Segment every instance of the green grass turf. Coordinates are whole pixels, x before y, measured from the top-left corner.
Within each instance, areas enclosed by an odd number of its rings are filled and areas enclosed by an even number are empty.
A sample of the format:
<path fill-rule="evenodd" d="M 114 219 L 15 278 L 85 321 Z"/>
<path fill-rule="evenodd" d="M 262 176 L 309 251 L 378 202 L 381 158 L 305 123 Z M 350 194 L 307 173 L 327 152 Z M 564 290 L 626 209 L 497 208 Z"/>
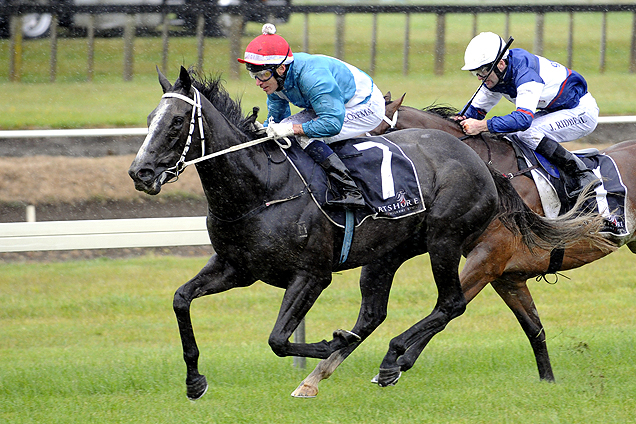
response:
<path fill-rule="evenodd" d="M 382 389 L 370 384 L 391 339 L 430 312 L 436 297 L 427 256 L 411 260 L 398 272 L 391 298 L 388 319 L 328 380 L 321 383 L 318 399 L 300 400 L 288 396 L 318 360 L 308 359 L 308 370 L 294 369 L 291 358 L 280 358 L 272 353 L 266 341 L 275 320 L 283 291 L 261 284 L 193 301 L 193 323 L 201 351 L 200 368 L 211 384 L 208 393 L 194 404 L 185 398 L 185 373 L 177 327 L 171 307 L 173 291 L 202 268 L 207 258 L 152 257 L 47 263 L 6 263 L 0 265 L 0 423 L 286 423 L 309 422 L 332 423 L 634 423 L 636 392 L 636 305 L 635 264 L 631 253 L 624 248 L 604 259 L 560 277 L 557 285 L 529 282 L 546 330 L 557 384 L 540 383 L 530 346 L 513 316 L 489 287 L 477 297 L 465 313 L 434 338 L 415 365 L 394 387 Z M 333 282 L 307 316 L 307 341 L 320 341 L 337 328 L 352 328 L 359 307 L 358 270 L 335 275 Z"/>

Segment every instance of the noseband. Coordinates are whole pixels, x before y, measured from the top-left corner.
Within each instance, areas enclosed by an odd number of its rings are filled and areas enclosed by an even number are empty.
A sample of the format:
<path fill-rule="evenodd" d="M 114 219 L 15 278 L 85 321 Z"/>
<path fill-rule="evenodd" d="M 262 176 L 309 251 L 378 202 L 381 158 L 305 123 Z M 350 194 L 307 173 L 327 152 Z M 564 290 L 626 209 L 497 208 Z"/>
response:
<path fill-rule="evenodd" d="M 202 112 L 201 93 L 194 87 L 192 87 L 193 98 L 177 93 L 165 93 L 161 98 L 177 98 L 193 106 L 192 111 L 188 136 L 185 146 L 179 159 L 175 165 L 169 168 L 162 173 L 160 183 L 163 184 L 177 181 L 179 175 L 188 166 L 232 152 L 253 146 L 272 139 L 282 148 L 286 149 L 290 147 L 291 143 L 289 139 L 284 138 L 284 142 L 270 136 L 254 140 L 227 148 L 223 150 L 207 155 L 205 153 L 205 141 L 204 128 L 202 124 Z M 184 160 L 190 148 L 195 127 L 195 124 L 198 124 L 201 143 L 201 157 L 188 161 Z M 167 176 L 170 174 L 174 175 L 171 177 Z"/>

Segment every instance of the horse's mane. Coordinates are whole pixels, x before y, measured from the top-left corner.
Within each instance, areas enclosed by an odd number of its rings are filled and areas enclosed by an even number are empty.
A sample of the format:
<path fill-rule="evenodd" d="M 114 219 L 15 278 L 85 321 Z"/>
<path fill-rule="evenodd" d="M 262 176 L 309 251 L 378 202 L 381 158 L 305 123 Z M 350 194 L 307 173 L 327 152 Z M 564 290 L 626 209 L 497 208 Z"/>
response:
<path fill-rule="evenodd" d="M 432 113 L 447 119 L 458 114 L 459 111 L 455 108 L 449 105 L 445 104 L 436 104 L 434 103 L 428 106 L 427 106 L 422 109 L 425 113 L 426 112 Z"/>
<path fill-rule="evenodd" d="M 210 76 L 205 76 L 194 70 L 190 69 L 189 72 L 193 86 L 200 92 L 202 96 L 206 97 L 214 106 L 227 120 L 241 131 L 252 139 L 256 136 L 253 124 L 257 117 L 258 107 L 253 108 L 252 114 L 244 115 L 241 104 L 241 99 L 236 100 L 232 99 L 223 85 L 223 81 L 220 75 Z"/>

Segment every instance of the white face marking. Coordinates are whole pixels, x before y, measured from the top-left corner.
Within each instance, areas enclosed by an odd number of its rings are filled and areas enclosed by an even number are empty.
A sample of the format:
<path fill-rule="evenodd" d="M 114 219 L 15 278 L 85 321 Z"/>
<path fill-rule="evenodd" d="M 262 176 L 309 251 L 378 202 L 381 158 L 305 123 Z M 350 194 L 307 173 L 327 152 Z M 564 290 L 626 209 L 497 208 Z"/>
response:
<path fill-rule="evenodd" d="M 139 151 L 137 156 L 144 155 L 147 153 L 147 149 L 150 142 L 154 136 L 159 127 L 159 123 L 166 114 L 169 106 L 167 102 L 162 100 L 159 106 L 157 107 L 156 112 L 149 126 L 149 129 L 144 141 Z"/>

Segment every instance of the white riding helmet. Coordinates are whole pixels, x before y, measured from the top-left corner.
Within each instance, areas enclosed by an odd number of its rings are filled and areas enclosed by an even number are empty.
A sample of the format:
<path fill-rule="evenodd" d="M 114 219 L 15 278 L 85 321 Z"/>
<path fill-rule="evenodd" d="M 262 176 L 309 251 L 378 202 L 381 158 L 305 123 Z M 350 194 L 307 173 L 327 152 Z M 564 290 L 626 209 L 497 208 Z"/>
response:
<path fill-rule="evenodd" d="M 506 44 L 500 36 L 491 32 L 482 32 L 471 40 L 466 49 L 464 58 L 465 64 L 461 69 L 464 70 L 475 70 L 483 66 L 494 62 L 499 54 Z M 501 59 L 506 58 L 508 54 L 507 50 Z"/>

